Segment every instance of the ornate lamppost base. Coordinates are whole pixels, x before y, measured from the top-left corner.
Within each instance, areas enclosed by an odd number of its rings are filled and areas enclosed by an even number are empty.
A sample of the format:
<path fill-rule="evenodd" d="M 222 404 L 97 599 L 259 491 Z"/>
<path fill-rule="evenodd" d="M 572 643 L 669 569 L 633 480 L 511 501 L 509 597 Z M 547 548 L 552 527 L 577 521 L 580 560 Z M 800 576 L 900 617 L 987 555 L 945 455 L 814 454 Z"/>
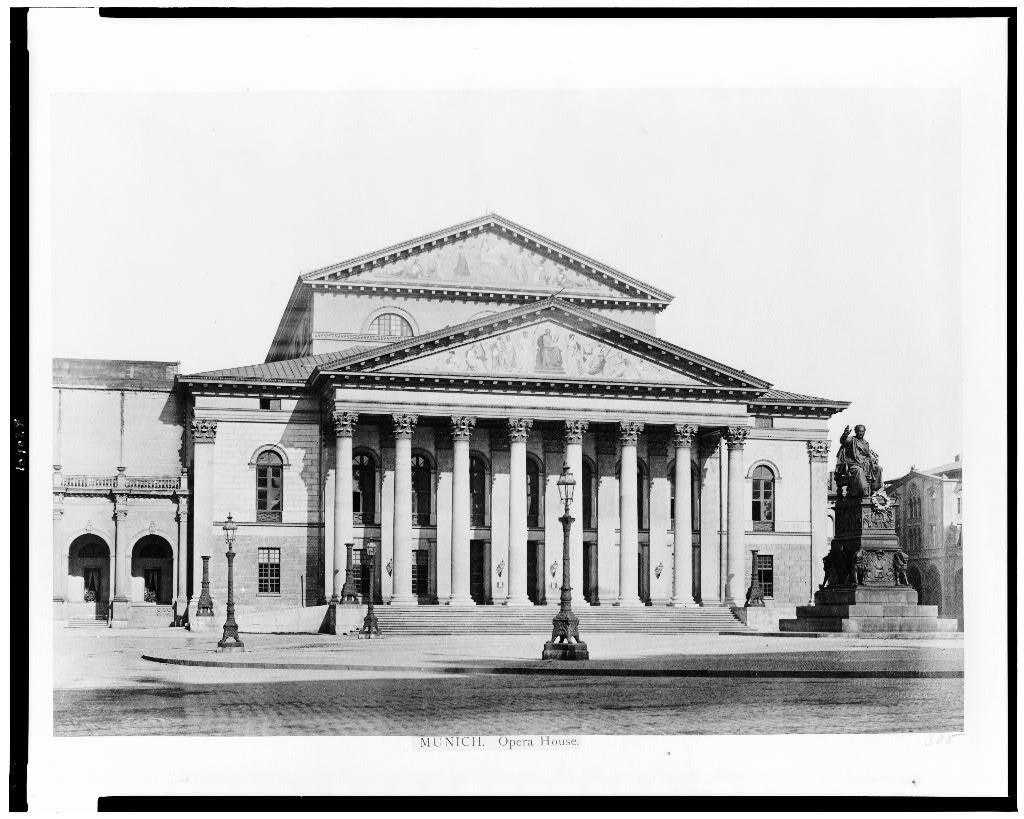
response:
<path fill-rule="evenodd" d="M 226 636 L 218 642 L 218 651 L 223 652 L 240 651 L 244 651 L 245 649 L 243 642 L 236 636 L 234 637 Z"/>
<path fill-rule="evenodd" d="M 578 619 L 573 612 L 562 610 L 553 619 L 553 630 L 551 639 L 545 643 L 542 654 L 542 659 L 575 660 L 590 660 L 587 645 L 580 639 L 578 627 Z"/>
<path fill-rule="evenodd" d="M 589 660 L 589 653 L 586 644 L 582 642 L 558 642 L 551 640 L 545 643 L 542 655 L 542 659 L 547 660 Z"/>
<path fill-rule="evenodd" d="M 357 638 L 365 638 L 369 639 L 375 636 L 380 637 L 381 634 L 376 616 L 371 612 L 366 615 L 362 626 L 357 635 Z"/>

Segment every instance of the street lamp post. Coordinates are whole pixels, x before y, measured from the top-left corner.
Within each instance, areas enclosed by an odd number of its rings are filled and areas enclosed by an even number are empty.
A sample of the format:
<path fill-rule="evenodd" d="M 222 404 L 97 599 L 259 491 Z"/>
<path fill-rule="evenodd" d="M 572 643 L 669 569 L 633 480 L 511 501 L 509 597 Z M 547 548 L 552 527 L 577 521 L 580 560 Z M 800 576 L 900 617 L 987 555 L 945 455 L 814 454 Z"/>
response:
<path fill-rule="evenodd" d="M 222 639 L 218 642 L 218 650 L 223 651 L 244 650 L 244 645 L 238 635 L 238 626 L 235 620 L 234 611 L 233 584 L 233 562 L 235 555 L 232 548 L 237 527 L 229 513 L 223 528 L 228 549 L 226 553 L 228 573 L 227 578 L 227 599 L 226 608 L 227 612 L 224 626 Z"/>
<path fill-rule="evenodd" d="M 356 636 L 359 638 L 365 637 L 369 639 L 375 636 L 381 636 L 377 618 L 374 612 L 375 572 L 375 561 L 376 553 L 373 545 L 369 544 L 364 550 L 364 559 L 368 558 L 369 564 L 369 591 L 367 605 L 367 610 L 362 627 Z"/>
<path fill-rule="evenodd" d="M 745 603 L 746 607 L 765 607 L 765 602 L 763 592 L 760 583 L 758 582 L 757 565 L 758 550 L 751 550 L 752 557 L 751 566 L 752 564 L 750 584 L 747 591 Z"/>
<path fill-rule="evenodd" d="M 561 475 L 557 482 L 559 496 L 565 512 L 559 519 L 563 527 L 562 586 L 560 600 L 560 611 L 553 619 L 553 629 L 551 639 L 545 643 L 541 659 L 588 660 L 589 654 L 586 644 L 581 641 L 579 633 L 579 622 L 571 607 L 570 564 L 570 528 L 575 519 L 570 513 L 575 484 L 568 465 L 564 463 Z"/>

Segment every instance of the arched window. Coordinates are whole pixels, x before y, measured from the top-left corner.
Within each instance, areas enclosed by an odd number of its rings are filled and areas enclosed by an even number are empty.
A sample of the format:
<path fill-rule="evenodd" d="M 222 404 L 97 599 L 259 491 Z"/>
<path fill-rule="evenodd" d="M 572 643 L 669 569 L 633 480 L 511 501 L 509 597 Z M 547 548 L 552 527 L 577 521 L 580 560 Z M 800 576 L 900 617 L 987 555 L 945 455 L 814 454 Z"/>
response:
<path fill-rule="evenodd" d="M 774 531 L 774 516 L 775 476 L 767 466 L 762 465 L 755 468 L 752 474 L 753 493 L 752 500 L 752 515 L 753 527 L 755 531 Z"/>
<path fill-rule="evenodd" d="M 425 455 L 419 454 L 414 454 L 411 459 L 412 510 L 413 524 L 421 526 L 430 526 L 432 506 L 432 490 L 433 480 L 431 463 Z"/>
<path fill-rule="evenodd" d="M 526 466 L 527 490 L 527 527 L 537 528 L 543 525 L 543 505 L 542 470 L 539 463 L 535 458 L 527 457 Z"/>
<path fill-rule="evenodd" d="M 396 313 L 383 313 L 372 320 L 369 326 L 369 332 L 377 336 L 398 337 L 411 337 L 413 333 L 411 324 L 402 316 Z"/>
<path fill-rule="evenodd" d="M 373 525 L 376 521 L 376 503 L 377 473 L 376 464 L 372 455 L 364 452 L 355 454 L 352 461 L 353 479 L 353 522 L 358 525 Z"/>
<path fill-rule="evenodd" d="M 470 520 L 472 526 L 482 527 L 487 524 L 488 469 L 486 461 L 479 454 L 473 453 L 470 458 L 470 470 L 469 474 L 470 492 Z"/>
<path fill-rule="evenodd" d="M 581 501 L 582 525 L 583 529 L 593 529 L 598 525 L 594 515 L 596 489 L 595 485 L 593 464 L 588 458 L 584 458 L 582 464 L 582 471 L 580 492 L 582 492 Z"/>
<path fill-rule="evenodd" d="M 256 459 L 257 489 L 257 521 L 264 522 L 278 522 L 282 521 L 283 497 L 283 463 L 280 455 L 272 450 L 263 450 Z"/>

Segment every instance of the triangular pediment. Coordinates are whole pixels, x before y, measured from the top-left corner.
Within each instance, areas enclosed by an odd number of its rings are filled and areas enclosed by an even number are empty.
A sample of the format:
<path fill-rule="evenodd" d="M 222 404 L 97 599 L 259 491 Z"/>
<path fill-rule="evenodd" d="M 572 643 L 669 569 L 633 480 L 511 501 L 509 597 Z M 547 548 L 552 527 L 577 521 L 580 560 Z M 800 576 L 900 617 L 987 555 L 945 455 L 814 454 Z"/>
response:
<path fill-rule="evenodd" d="M 495 314 L 387 346 L 341 358 L 323 368 L 321 372 L 354 372 L 401 376 L 591 383 L 660 385 L 678 388 L 702 388 L 763 391 L 771 385 L 744 373 L 641 332 L 584 308 L 553 298 L 530 305 Z"/>
<path fill-rule="evenodd" d="M 395 372 L 425 374 L 544 378 L 626 382 L 637 383 L 695 385 L 702 383 L 691 376 L 660 365 L 633 353 L 550 319 L 450 347 L 442 351 L 383 368 L 382 372 Z"/>
<path fill-rule="evenodd" d="M 337 283 L 356 286 L 380 286 L 427 287 L 445 290 L 475 290 L 614 299 L 629 299 L 668 303 L 672 296 L 500 217 L 492 215 L 307 274 L 302 280 L 311 283 Z"/>

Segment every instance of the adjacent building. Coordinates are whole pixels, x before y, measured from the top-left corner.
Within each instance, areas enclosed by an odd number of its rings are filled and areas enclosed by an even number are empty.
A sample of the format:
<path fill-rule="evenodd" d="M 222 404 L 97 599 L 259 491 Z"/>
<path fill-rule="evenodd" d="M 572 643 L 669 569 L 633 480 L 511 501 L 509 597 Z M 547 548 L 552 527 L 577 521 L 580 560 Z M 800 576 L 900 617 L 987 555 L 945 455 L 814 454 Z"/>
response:
<path fill-rule="evenodd" d="M 921 604 L 938 605 L 940 617 L 957 618 L 963 628 L 962 512 L 962 459 L 957 455 L 952 462 L 928 469 L 920 470 L 912 466 L 907 474 L 886 483 L 887 493 L 899 502 L 897 513 L 897 526 L 900 542 L 909 556 L 908 578 L 919 593 Z"/>
<path fill-rule="evenodd" d="M 113 616 L 115 622 L 182 622 L 196 607 L 206 555 L 214 599 L 223 599 L 226 565 L 221 527 L 229 512 L 237 523 L 235 588 L 240 604 L 267 608 L 323 604 L 345 584 L 347 543 L 353 545 L 353 572 L 364 595 L 369 587 L 366 555 L 374 552 L 378 600 L 397 606 L 525 606 L 557 602 L 563 541 L 556 481 L 566 463 L 577 481 L 570 538 L 574 606 L 742 606 L 757 549 L 756 577 L 771 604 L 806 604 L 820 581 L 828 531 L 828 419 L 848 403 L 776 389 L 762 378 L 663 340 L 655 325 L 673 296 L 501 217 L 490 215 L 298 276 L 264 362 L 189 375 L 164 362 L 56 360 L 54 366 L 54 599 L 59 616 Z"/>

